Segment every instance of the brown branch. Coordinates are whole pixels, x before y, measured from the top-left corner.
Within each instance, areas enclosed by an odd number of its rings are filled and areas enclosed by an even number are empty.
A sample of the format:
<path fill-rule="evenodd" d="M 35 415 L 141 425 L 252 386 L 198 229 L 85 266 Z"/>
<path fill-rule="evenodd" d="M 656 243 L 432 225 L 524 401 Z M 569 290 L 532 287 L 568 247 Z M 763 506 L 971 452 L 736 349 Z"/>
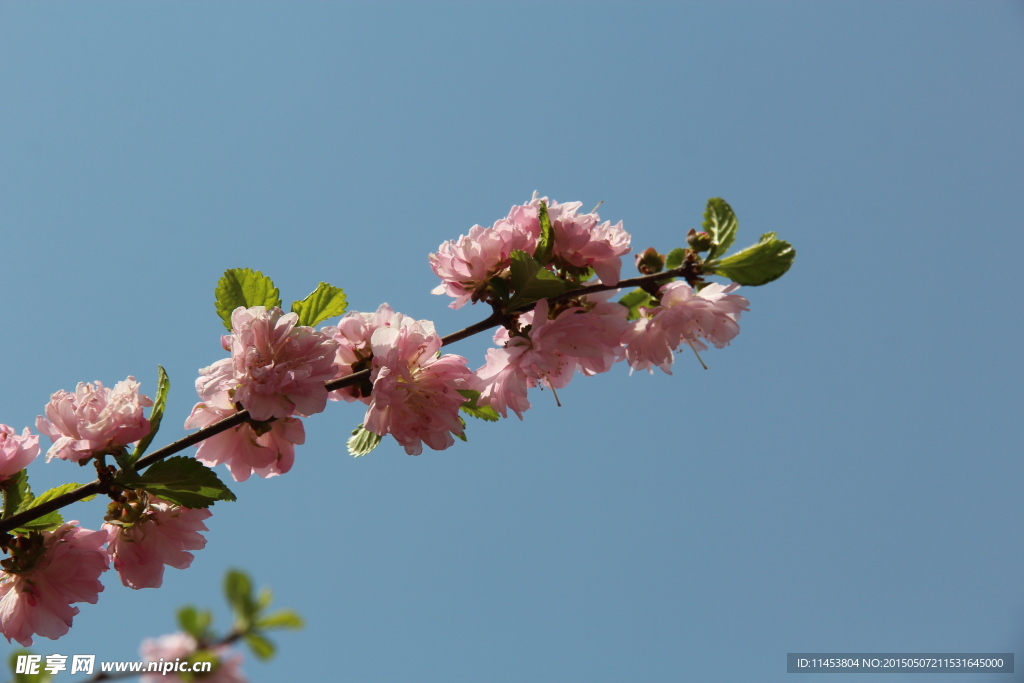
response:
<path fill-rule="evenodd" d="M 140 470 L 213 436 L 240 425 L 249 420 L 249 412 L 243 410 L 197 431 L 147 455 L 135 463 L 135 469 Z M 105 483 L 97 480 L 46 502 L 0 521 L 0 534 L 5 534 L 37 518 L 90 496 L 104 492 Z M 553 302 L 590 294 L 629 287 L 642 286 L 682 276 L 692 284 L 700 275 L 700 264 L 685 263 L 679 268 L 620 281 L 615 286 L 600 284 L 592 285 L 569 291 L 548 299 Z M 451 344 L 501 324 L 508 317 L 495 305 L 493 313 L 485 319 L 442 338 L 442 345 Z M 325 388 L 332 391 L 358 383 L 369 377 L 371 370 L 367 369 L 325 383 Z M 515 313 L 522 313 L 534 308 L 535 302 L 518 309 Z"/>

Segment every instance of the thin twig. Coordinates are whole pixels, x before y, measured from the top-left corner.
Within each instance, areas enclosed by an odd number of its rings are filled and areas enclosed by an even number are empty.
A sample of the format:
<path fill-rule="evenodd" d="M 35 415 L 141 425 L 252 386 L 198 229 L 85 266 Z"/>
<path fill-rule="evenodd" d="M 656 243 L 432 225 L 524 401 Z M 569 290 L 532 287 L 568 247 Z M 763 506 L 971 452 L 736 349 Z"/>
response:
<path fill-rule="evenodd" d="M 149 454 L 135 463 L 136 472 L 213 436 L 243 424 L 249 419 L 248 411 L 243 410 L 197 431 Z M 0 521 L 0 534 L 7 533 L 37 518 L 90 496 L 102 493 L 105 484 L 97 480 Z M 676 277 L 684 277 L 692 284 L 700 275 L 699 264 L 685 263 L 678 268 L 662 272 L 619 281 L 616 285 L 596 284 L 568 291 L 547 300 L 554 302 L 600 292 L 650 284 Z M 497 307 L 490 316 L 472 325 L 442 338 L 442 345 L 451 344 L 499 325 L 506 316 Z M 370 370 L 366 369 L 325 383 L 325 388 L 332 391 L 369 379 Z M 535 302 L 516 310 L 516 315 L 533 309 Z"/>

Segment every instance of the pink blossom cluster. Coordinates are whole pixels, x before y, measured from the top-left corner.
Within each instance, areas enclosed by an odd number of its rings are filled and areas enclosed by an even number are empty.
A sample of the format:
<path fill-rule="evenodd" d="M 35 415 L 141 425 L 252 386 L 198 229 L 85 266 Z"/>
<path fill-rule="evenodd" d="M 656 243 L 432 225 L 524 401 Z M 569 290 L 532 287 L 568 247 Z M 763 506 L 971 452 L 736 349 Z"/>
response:
<path fill-rule="evenodd" d="M 190 551 L 204 548 L 207 540 L 199 533 L 208 529 L 203 522 L 213 514 L 207 509 L 191 509 L 172 504 L 157 497 L 142 493 L 140 500 L 116 509 L 115 513 L 108 516 L 108 522 L 102 526 L 110 535 L 107 549 L 114 568 L 119 574 L 123 585 L 136 589 L 161 587 L 165 565 L 181 569 L 189 568 L 194 558 Z"/>
<path fill-rule="evenodd" d="M 644 315 L 634 322 L 626 338 L 626 357 L 632 369 L 653 371 L 655 365 L 670 375 L 674 351 L 685 342 L 698 351 L 707 348 L 702 340 L 708 340 L 718 348 L 726 346 L 739 332 L 738 320 L 743 311 L 749 310 L 749 301 L 741 295 L 733 294 L 740 286 L 736 284 L 724 285 L 711 282 L 698 292 L 683 280 L 664 285 L 661 289 L 661 301 L 658 307 L 644 311 Z"/>
<path fill-rule="evenodd" d="M 79 383 L 74 394 L 63 390 L 53 394 L 45 410 L 46 417 L 38 416 L 36 423 L 37 429 L 54 441 L 47 453 L 47 459 L 59 458 L 79 463 L 97 453 L 119 450 L 147 435 L 150 430 L 149 420 L 143 416 L 143 408 L 154 405 L 150 398 L 139 393 L 139 383 L 130 376 L 109 389 L 101 383 Z"/>
<path fill-rule="evenodd" d="M 512 207 L 507 217 L 499 220 L 491 227 L 474 226 L 467 235 L 441 244 L 437 252 L 429 256 L 431 268 L 443 282 L 433 290 L 433 294 L 447 294 L 456 299 L 450 306 L 458 309 L 468 301 L 476 301 L 483 297 L 491 279 L 509 267 L 512 251 L 519 250 L 532 254 L 536 251 L 541 233 L 539 210 L 542 202 L 546 205 L 553 232 L 553 265 L 557 267 L 570 266 L 577 269 L 592 268 L 603 284 L 616 285 L 621 274 L 621 257 L 630 251 L 630 236 L 622 227 L 621 221 L 614 225 L 608 222 L 601 223 L 597 213 L 578 214 L 582 202 L 561 203 L 538 197 L 536 192 L 528 204 Z"/>
<path fill-rule="evenodd" d="M 628 327 L 626 309 L 618 304 L 606 302 L 607 296 L 582 299 L 580 306 L 569 307 L 553 315 L 547 300 L 539 300 L 532 311 L 519 316 L 522 333 L 514 335 L 502 327 L 494 336 L 494 341 L 502 347 L 488 349 L 485 365 L 476 371 L 482 383 L 480 403 L 490 405 L 505 418 L 510 407 L 521 420 L 522 413 L 530 407 L 526 392 L 529 387 L 544 386 L 554 390 L 566 386 L 577 370 L 586 375 L 607 372 L 614 363 L 624 358 L 622 341 Z"/>
<path fill-rule="evenodd" d="M 381 436 L 390 434 L 412 455 L 420 454 L 424 443 L 436 451 L 453 446 L 455 436 L 463 435 L 464 427 L 459 417 L 459 408 L 467 400 L 460 392 L 479 388 L 478 378 L 468 369 L 465 357 L 452 354 L 439 355 L 442 341 L 430 321 L 414 319 L 394 311 L 384 303 L 373 314 L 353 312 L 343 317 L 338 326 L 323 329 L 338 342 L 339 378 L 348 375 L 362 364 L 369 363 L 372 393 L 365 397 L 355 386 L 338 391 L 338 397 L 348 401 L 361 400 L 369 405 L 363 421 L 366 429 Z"/>
<path fill-rule="evenodd" d="M 698 294 L 684 281 L 665 284 L 660 290 L 661 302 L 631 323 L 626 321 L 627 310 L 624 306 L 607 301 L 609 292 L 577 299 L 580 305 L 553 312 L 546 300 L 538 301 L 533 311 L 517 317 L 522 332 L 516 334 L 502 328 L 493 338 L 500 347 L 488 350 L 485 365 L 476 371 L 483 384 L 480 402 L 491 406 L 504 417 L 510 408 L 519 418 L 530 407 L 526 389 L 537 386 L 559 389 L 567 385 L 576 371 L 588 375 L 606 372 L 618 361 L 626 359 L 633 370 L 658 366 L 669 374 L 674 351 L 684 342 L 699 350 L 706 348 L 701 340 L 708 340 L 721 349 L 739 333 L 738 318 L 750 303 L 743 297 L 733 293 L 739 286 L 709 283 Z"/>
<path fill-rule="evenodd" d="M 231 356 L 201 370 L 195 386 L 201 399 L 185 422 L 185 428 L 202 428 L 235 414 L 239 407 L 248 410 L 252 421 L 205 440 L 198 446 L 197 459 L 207 465 L 225 464 L 235 481 L 245 481 L 253 472 L 262 477 L 276 476 L 290 470 L 294 462 L 294 446 L 305 442 L 303 423 L 292 415 L 307 417 L 324 409 L 328 398 L 324 383 L 336 375 L 337 342 L 311 327 L 299 326 L 297 313 L 284 314 L 281 308 L 239 307 L 232 312 L 232 332 L 221 340 Z"/>
<path fill-rule="evenodd" d="M 25 647 L 31 645 L 34 633 L 54 640 L 67 633 L 79 608 L 70 606 L 80 601 L 95 604 L 103 588 L 98 576 L 109 568 L 109 558 L 102 546 L 108 540 L 107 530 L 93 531 L 81 528 L 73 520 L 54 530 L 27 537 L 18 537 L 22 544 L 13 546 L 13 556 L 3 561 L 4 571 L 0 573 L 0 632 L 10 641 L 15 640 Z"/>
<path fill-rule="evenodd" d="M 217 659 L 209 674 L 186 672 L 186 676 L 178 676 L 174 666 L 180 662 L 187 666 L 191 666 L 188 660 L 199 661 L 192 657 L 202 650 L 194 637 L 185 633 L 175 633 L 155 638 L 150 638 L 143 641 L 140 647 L 140 654 L 145 662 L 154 662 L 165 665 L 166 671 L 145 674 L 140 677 L 141 683 L 185 683 L 189 681 L 200 680 L 206 683 L 246 683 L 247 679 L 241 670 L 242 655 L 232 651 L 226 644 L 205 649 L 206 653 L 213 654 Z"/>
<path fill-rule="evenodd" d="M 203 548 L 207 541 L 198 533 L 207 529 L 203 522 L 211 513 L 207 510 L 183 508 L 143 493 L 141 505 L 124 507 L 124 515 L 115 515 L 99 532 L 81 528 L 75 520 L 53 530 L 18 536 L 8 544 L 12 556 L 0 564 L 0 631 L 9 641 L 14 640 L 26 646 L 31 644 L 33 634 L 55 639 L 67 633 L 79 608 L 70 606 L 78 602 L 96 603 L 103 588 L 98 576 L 108 569 L 111 561 L 126 586 L 136 589 L 161 586 L 165 564 L 184 570 L 192 563 L 193 556 L 189 551 Z"/>

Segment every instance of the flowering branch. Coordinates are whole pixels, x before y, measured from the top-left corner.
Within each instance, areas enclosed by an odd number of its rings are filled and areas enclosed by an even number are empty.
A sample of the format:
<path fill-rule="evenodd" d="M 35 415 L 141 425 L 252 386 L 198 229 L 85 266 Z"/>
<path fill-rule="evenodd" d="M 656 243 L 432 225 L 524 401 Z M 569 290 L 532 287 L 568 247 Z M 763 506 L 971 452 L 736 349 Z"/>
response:
<path fill-rule="evenodd" d="M 107 493 L 108 483 L 96 480 L 57 497 L 0 521 L 0 533 L 6 533 L 42 516 L 89 497 Z M 135 470 L 140 471 L 157 462 L 250 420 L 248 410 L 241 410 L 147 455 L 135 463 Z M 596 284 L 569 291 L 547 299 L 550 304 L 580 296 L 630 287 L 637 287 L 660 282 L 676 277 L 686 277 L 688 281 L 695 276 L 693 265 L 687 264 L 674 269 L 621 281 L 615 286 Z M 442 337 L 442 346 L 451 344 L 500 325 L 505 315 L 496 310 L 492 315 L 472 325 Z M 351 386 L 369 378 L 371 370 L 367 369 L 324 383 L 328 392 Z M 536 301 L 519 308 L 520 313 L 534 309 Z"/>
<path fill-rule="evenodd" d="M 796 255 L 791 246 L 767 232 L 756 245 L 726 256 L 736 236 L 737 219 L 723 199 L 709 200 L 701 232 L 689 231 L 686 246 L 662 254 L 651 247 L 635 258 L 640 277 L 621 279 L 622 258 L 630 249 L 630 236 L 620 224 L 602 223 L 596 213 L 579 214 L 580 203 L 559 204 L 537 196 L 488 228 L 473 226 L 468 235 L 442 244 L 428 261 L 442 282 L 433 292 L 454 297 L 453 308 L 482 301 L 493 309 L 489 317 L 441 338 L 430 321 L 412 319 L 383 304 L 373 313 L 347 312 L 344 291 L 324 282 L 285 314 L 278 290 L 270 278 L 248 269 L 229 269 L 216 287 L 216 308 L 228 331 L 221 344 L 230 355 L 201 370 L 195 387 L 200 398 L 184 425 L 199 430 L 143 457 L 162 420 L 170 380 L 160 367 L 155 401 L 141 394 L 133 376 L 112 387 L 80 383 L 75 392 L 57 391 L 35 425 L 54 442 L 46 457 L 96 464 L 98 479 L 86 485 L 68 484 L 33 497 L 24 467 L 39 454 L 38 436 L 0 425 L 0 546 L 12 555 L 0 563 L 0 634 L 29 645 L 33 634 L 56 638 L 70 628 L 74 602 L 94 602 L 110 560 L 126 587 L 160 587 L 165 566 L 186 568 L 204 544 L 209 505 L 236 498 L 211 468 L 224 463 L 235 481 L 285 474 L 293 466 L 295 446 L 306 440 L 301 419 L 323 411 L 329 399 L 365 403 L 366 414 L 347 445 L 352 456 L 366 455 L 389 434 L 411 455 L 421 454 L 423 445 L 439 451 L 466 437 L 464 414 L 491 421 L 529 410 L 528 388 L 562 389 L 578 373 L 589 377 L 625 360 L 633 370 L 670 370 L 677 348 L 725 347 L 739 332 L 738 320 L 750 303 L 735 292 L 741 285 L 762 285 L 785 274 Z M 102 531 L 93 532 L 65 522 L 56 510 L 99 493 L 112 498 Z M 472 371 L 465 357 L 441 353 L 440 348 L 497 326 L 484 366 Z M 66 590 L 61 584 L 69 558 L 83 566 L 75 579 L 82 586 Z M 727 285 L 704 281 L 704 275 L 719 275 L 734 281 Z M 629 286 L 635 288 L 614 302 L 608 297 Z M 52 609 L 43 627 L 35 611 Z M 315 326 L 345 313 L 336 326 Z M 194 457 L 174 455 L 197 445 Z"/>

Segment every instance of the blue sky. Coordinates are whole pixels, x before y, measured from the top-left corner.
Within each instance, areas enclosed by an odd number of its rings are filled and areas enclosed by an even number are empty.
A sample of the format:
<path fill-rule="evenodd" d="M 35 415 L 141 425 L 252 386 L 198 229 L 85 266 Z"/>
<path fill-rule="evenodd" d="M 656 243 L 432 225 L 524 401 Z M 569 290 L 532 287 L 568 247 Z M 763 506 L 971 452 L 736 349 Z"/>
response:
<path fill-rule="evenodd" d="M 67 638 L 37 641 L 36 651 L 135 660 L 139 639 L 174 631 L 173 611 L 184 602 L 218 607 L 219 626 L 227 628 L 218 585 L 226 568 L 240 566 L 308 619 L 306 631 L 279 635 L 280 655 L 268 666 L 246 660 L 250 680 L 463 681 L 784 681 L 786 652 L 1019 652 L 1024 640 L 1020 267 L 1024 205 L 1024 4 L 992 1 L 815 3 L 5 3 L 0 6 L 0 201 L 6 295 L 0 423 L 29 426 L 54 390 L 134 375 L 152 392 L 158 362 L 174 383 L 159 445 L 182 436 L 198 369 L 222 357 L 212 288 L 227 267 L 258 268 L 275 279 L 286 301 L 302 298 L 322 279 L 346 289 L 352 310 L 374 310 L 381 301 L 450 332 L 486 316 L 484 310 L 448 310 L 425 258 L 441 242 L 498 219 L 537 190 L 559 201 L 581 201 L 632 232 L 634 249 L 679 247 L 711 196 L 725 197 L 740 216 L 740 246 L 772 230 L 798 248 L 795 267 L 779 282 L 745 291 L 752 304 L 731 347 L 706 353 L 707 372 L 683 353 L 672 376 L 615 372 L 574 381 L 555 402 L 540 392 L 525 420 L 470 424 L 469 443 L 412 458 L 391 440 L 366 458 L 350 459 L 343 444 L 362 413 L 346 403 L 306 421 L 307 442 L 287 476 L 235 485 L 238 503 L 216 505 L 207 544 L 188 571 L 169 570 L 163 590 L 129 591 L 111 577 L 98 605 L 84 605 Z M 87 476 L 68 462 L 33 467 L 36 489 Z M 481 336 L 452 348 L 478 366 L 489 341 Z M 66 515 L 95 529 L 104 507 L 97 500 Z"/>

